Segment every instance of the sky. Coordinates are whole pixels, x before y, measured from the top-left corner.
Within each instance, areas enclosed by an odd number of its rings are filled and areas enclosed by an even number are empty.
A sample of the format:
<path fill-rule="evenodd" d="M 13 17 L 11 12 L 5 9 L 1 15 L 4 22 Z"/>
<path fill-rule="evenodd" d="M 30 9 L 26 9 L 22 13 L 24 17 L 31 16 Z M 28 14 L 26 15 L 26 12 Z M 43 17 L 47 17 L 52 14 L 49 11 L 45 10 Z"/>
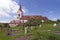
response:
<path fill-rule="evenodd" d="M 23 10 L 24 14 L 25 15 L 40 15 L 45 16 L 50 20 L 54 20 L 54 21 L 58 19 L 60 19 L 60 0 L 0 0 L 0 22 L 9 22 L 16 19 L 17 16 L 17 12 L 21 3 L 22 7 Z"/>

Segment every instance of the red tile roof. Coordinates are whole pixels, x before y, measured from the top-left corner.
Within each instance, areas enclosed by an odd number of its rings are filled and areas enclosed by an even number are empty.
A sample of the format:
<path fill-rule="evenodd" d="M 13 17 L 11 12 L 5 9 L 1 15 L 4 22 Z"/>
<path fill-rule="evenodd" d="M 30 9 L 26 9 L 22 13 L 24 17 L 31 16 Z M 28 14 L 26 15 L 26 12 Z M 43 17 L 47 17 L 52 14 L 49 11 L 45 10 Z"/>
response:
<path fill-rule="evenodd" d="M 24 16 L 20 19 L 24 20 L 22 19 L 27 20 L 31 18 L 41 18 L 39 19 L 43 20 L 47 21 L 49 19 L 47 17 L 37 16 Z M 18 24 L 18 25 L 22 24 L 20 20 L 13 20 L 8 24 Z"/>
<path fill-rule="evenodd" d="M 47 17 L 37 16 L 23 16 L 21 19 L 27 20 L 31 18 L 40 18 L 41 20 L 45 20 L 45 21 L 49 19 Z"/>

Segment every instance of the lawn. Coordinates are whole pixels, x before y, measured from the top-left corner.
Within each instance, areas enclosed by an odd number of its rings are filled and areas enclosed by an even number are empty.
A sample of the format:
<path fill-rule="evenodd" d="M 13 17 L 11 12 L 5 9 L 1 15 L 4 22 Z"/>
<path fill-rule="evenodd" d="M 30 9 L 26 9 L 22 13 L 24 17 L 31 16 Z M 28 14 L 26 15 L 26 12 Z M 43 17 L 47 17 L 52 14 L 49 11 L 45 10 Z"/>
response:
<path fill-rule="evenodd" d="M 50 37 L 51 36 L 53 37 L 51 38 L 56 38 L 56 40 L 60 40 L 60 35 L 56 34 L 53 32 L 47 32 L 48 30 L 55 31 L 59 31 L 60 29 L 60 27 L 55 27 L 51 24 L 44 24 L 42 27 L 36 26 L 36 28 L 32 30 L 31 29 L 29 26 L 28 33 L 26 34 L 25 35 L 23 30 L 22 32 L 22 26 L 13 28 L 10 29 L 19 29 L 20 32 L 16 32 L 12 31 L 11 33 L 13 34 L 18 33 L 21 35 L 15 36 L 10 35 L 12 36 L 6 36 L 6 28 L 2 28 L 2 31 L 0 33 L 0 40 L 15 40 L 13 39 L 24 37 L 28 35 L 31 35 L 33 37 L 29 40 L 37 40 L 37 38 L 41 38 L 41 40 L 49 40 L 49 38 L 52 40 Z M 0 28 L 0 30 L 1 30 L 1 29 Z"/>
<path fill-rule="evenodd" d="M 1 32 L 0 33 L 0 40 L 13 40 L 14 39 L 11 35 L 11 37 L 6 36 L 6 33 L 5 28 L 2 28 Z"/>

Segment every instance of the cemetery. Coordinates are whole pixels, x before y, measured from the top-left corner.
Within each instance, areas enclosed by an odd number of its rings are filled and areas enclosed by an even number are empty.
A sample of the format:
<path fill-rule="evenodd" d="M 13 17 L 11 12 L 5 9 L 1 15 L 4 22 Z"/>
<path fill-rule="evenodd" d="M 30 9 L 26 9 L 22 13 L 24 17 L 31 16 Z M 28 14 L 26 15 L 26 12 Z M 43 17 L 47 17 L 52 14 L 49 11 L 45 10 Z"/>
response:
<path fill-rule="evenodd" d="M 47 17 L 39 15 L 37 15 L 25 16 L 24 17 L 23 12 L 21 5 L 20 6 L 17 12 L 17 16 L 15 20 L 12 20 L 8 23 L 0 23 L 0 40 L 60 40 L 60 20 L 58 19 L 55 21 L 49 20 Z M 36 5 L 36 7 L 37 7 L 37 6 Z M 51 13 L 51 12 L 50 11 L 50 13 Z"/>
<path fill-rule="evenodd" d="M 22 26 L 17 26 L 13 28 L 10 28 L 9 30 L 7 29 L 7 27 L 1 27 L 1 25 L 0 25 L 0 38 L 1 40 L 20 40 L 21 39 L 21 40 L 24 40 L 25 39 L 25 40 L 60 40 L 60 27 L 58 27 L 58 25 L 56 25 L 54 26 L 54 23 L 49 23 L 48 25 L 47 23 L 43 23 L 43 25 L 41 24 L 40 25 L 37 25 L 37 26 L 35 25 L 35 27 L 34 26 L 32 26 L 32 29 L 30 25 L 27 27 L 24 26 L 24 31 Z M 9 35 L 7 33 L 9 31 Z M 42 25 L 41 27 L 39 26 Z M 25 25 L 27 25 L 25 24 Z M 6 25 L 6 24 L 5 24 Z M 8 31 L 7 30 L 8 30 Z"/>

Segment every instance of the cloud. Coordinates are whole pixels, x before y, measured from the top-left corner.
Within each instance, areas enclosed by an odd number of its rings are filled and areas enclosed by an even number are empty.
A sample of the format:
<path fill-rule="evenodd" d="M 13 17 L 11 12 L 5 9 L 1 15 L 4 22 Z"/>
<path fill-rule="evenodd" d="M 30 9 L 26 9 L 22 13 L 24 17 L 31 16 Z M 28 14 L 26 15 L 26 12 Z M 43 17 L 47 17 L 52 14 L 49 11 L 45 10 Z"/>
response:
<path fill-rule="evenodd" d="M 0 17 L 10 17 L 10 15 L 5 12 L 4 13 L 1 9 L 0 12 Z"/>
<path fill-rule="evenodd" d="M 16 15 L 12 17 L 16 18 L 14 19 L 17 19 L 17 16 Z"/>
<path fill-rule="evenodd" d="M 17 11 L 19 7 L 19 5 L 14 1 L 13 0 L 0 0 L 0 22 L 8 22 L 7 20 L 8 20 L 8 18 L 11 19 L 12 16 L 10 14 L 17 13 Z M 3 18 L 4 18 L 4 19 Z M 3 20 L 2 20 L 3 19 Z M 10 21 L 10 20 L 9 21 Z"/>
<path fill-rule="evenodd" d="M 55 21 L 58 19 L 54 17 L 52 20 Z"/>
<path fill-rule="evenodd" d="M 29 12 L 28 9 L 23 6 L 22 11 L 23 9 L 24 14 L 25 13 Z"/>
<path fill-rule="evenodd" d="M 53 21 L 56 21 L 57 19 L 58 18 L 54 15 L 52 14 L 54 14 L 53 11 L 49 11 L 48 14 L 49 12 L 48 18 Z"/>
<path fill-rule="evenodd" d="M 0 21 L 0 23 L 9 23 L 11 21 L 4 20 L 2 21 Z"/>
<path fill-rule="evenodd" d="M 54 11 L 49 11 L 50 14 L 54 13 L 52 12 Z"/>
<path fill-rule="evenodd" d="M 12 12 L 14 13 L 17 12 L 17 11 L 19 7 L 19 6 L 15 1 L 9 0 L 7 0 L 3 1 L 5 0 L 0 0 L 0 9 L 4 10 L 4 11 L 9 13 L 9 12 L 13 13 Z"/>
<path fill-rule="evenodd" d="M 17 11 L 18 11 L 19 7 L 18 3 L 16 1 L 13 1 L 13 0 L 0 0 L 0 22 L 8 22 L 14 19 L 16 19 L 17 15 L 14 15 L 14 14 L 17 14 Z M 25 14 L 28 11 L 23 5 L 23 8 L 22 9 Z M 11 19 L 12 18 L 12 19 Z M 3 19 L 3 20 L 2 19 Z M 8 19 L 9 19 L 9 20 Z M 7 20 L 8 20 L 8 21 Z"/>
<path fill-rule="evenodd" d="M 59 18 L 58 17 L 51 14 L 52 15 L 48 15 L 48 18 L 53 21 L 55 21 Z"/>

